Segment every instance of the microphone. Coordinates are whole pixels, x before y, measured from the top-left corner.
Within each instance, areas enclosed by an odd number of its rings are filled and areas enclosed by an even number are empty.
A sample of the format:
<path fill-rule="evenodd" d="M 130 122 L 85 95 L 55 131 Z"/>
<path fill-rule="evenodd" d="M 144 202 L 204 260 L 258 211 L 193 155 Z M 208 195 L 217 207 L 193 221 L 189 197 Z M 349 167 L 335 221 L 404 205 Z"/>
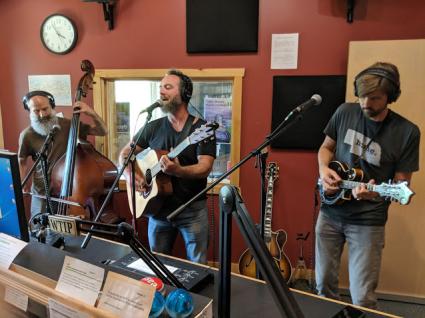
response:
<path fill-rule="evenodd" d="M 39 154 L 43 154 L 47 149 L 47 148 L 55 135 L 55 134 L 61 130 L 61 128 L 59 125 L 55 124 L 51 129 L 45 140 L 45 141 L 39 153 Z"/>
<path fill-rule="evenodd" d="M 303 103 L 290 112 L 293 113 L 300 113 L 307 110 L 313 106 L 318 105 L 320 105 L 322 101 L 322 97 L 320 95 L 316 94 L 314 94 L 309 100 Z"/>
<path fill-rule="evenodd" d="M 151 113 L 154 109 L 158 107 L 162 107 L 163 103 L 161 99 L 158 99 L 156 102 L 144 109 L 139 113 L 139 115 L 144 113 L 146 112 Z"/>

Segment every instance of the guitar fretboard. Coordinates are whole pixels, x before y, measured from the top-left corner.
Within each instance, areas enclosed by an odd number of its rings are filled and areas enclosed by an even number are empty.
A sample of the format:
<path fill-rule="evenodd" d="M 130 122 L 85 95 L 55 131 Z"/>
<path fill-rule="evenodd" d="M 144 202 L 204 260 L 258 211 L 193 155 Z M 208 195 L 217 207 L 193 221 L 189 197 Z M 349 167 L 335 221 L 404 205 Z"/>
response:
<path fill-rule="evenodd" d="M 172 160 L 178 156 L 183 150 L 191 144 L 189 138 L 187 137 L 175 148 L 171 151 L 167 155 L 170 160 Z M 161 170 L 160 164 L 158 161 L 151 169 L 151 178 L 154 178 Z"/>
<path fill-rule="evenodd" d="M 273 192 L 274 182 L 273 180 L 269 180 L 267 187 L 266 200 L 265 212 L 264 221 L 264 241 L 267 243 L 271 241 L 272 232 L 271 230 L 272 216 L 273 196 Z"/>

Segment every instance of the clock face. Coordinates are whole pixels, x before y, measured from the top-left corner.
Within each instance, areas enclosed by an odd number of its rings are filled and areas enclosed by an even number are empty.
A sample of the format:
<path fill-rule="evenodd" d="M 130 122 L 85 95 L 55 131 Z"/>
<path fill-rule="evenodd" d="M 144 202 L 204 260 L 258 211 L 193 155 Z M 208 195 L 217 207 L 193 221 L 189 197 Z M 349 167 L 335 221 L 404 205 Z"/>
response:
<path fill-rule="evenodd" d="M 53 53 L 60 54 L 65 54 L 71 51 L 75 46 L 78 38 L 77 34 L 77 30 L 74 23 L 67 17 L 63 15 L 59 14 L 54 14 L 47 17 L 43 22 L 41 26 L 40 33 L 41 40 L 43 44 L 47 49 Z"/>

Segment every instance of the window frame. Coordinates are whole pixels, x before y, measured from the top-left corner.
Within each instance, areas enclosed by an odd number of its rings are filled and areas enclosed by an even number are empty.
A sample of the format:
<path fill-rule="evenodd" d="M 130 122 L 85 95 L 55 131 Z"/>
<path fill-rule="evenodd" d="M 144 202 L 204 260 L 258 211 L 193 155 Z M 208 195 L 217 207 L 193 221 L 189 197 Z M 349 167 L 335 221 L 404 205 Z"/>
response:
<path fill-rule="evenodd" d="M 110 108 L 115 105 L 114 86 L 114 81 L 119 80 L 161 80 L 169 69 L 99 69 L 95 72 L 93 87 L 93 97 L 94 109 L 105 122 L 108 127 L 112 127 L 112 121 L 114 116 L 111 116 Z M 194 81 L 199 80 L 224 80 L 232 82 L 232 117 L 231 142 L 230 165 L 233 166 L 240 161 L 240 142 L 242 99 L 242 82 L 245 72 L 245 68 L 235 68 L 217 69 L 179 69 Z M 111 138 L 110 133 L 103 137 L 95 137 L 95 148 L 110 159 L 110 142 Z M 236 170 L 229 176 L 231 185 L 239 186 L 239 170 Z M 212 193 L 218 193 L 219 189 L 227 183 L 221 183 L 214 188 Z M 124 179 L 120 184 L 120 189 L 125 189 Z"/>

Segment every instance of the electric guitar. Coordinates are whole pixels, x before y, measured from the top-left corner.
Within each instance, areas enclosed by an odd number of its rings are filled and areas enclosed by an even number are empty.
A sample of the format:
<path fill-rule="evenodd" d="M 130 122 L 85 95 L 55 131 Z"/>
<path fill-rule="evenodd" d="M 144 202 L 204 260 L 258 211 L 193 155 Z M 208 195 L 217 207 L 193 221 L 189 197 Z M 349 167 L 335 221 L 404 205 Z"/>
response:
<path fill-rule="evenodd" d="M 214 122 L 205 124 L 198 128 L 170 152 L 162 150 L 154 150 L 147 148 L 138 154 L 135 161 L 136 169 L 140 169 L 143 173 L 147 186 L 147 190 L 143 192 L 136 192 L 136 217 L 139 218 L 142 214 L 149 215 L 153 215 L 161 208 L 164 197 L 171 195 L 173 191 L 170 177 L 162 172 L 159 161 L 162 155 L 167 155 L 171 161 L 175 158 L 185 149 L 189 146 L 200 142 L 210 138 L 214 138 L 214 131 L 218 128 L 218 124 Z M 127 192 L 131 213 L 133 213 L 132 208 L 132 187 L 129 179 L 126 183 L 127 188 Z"/>
<path fill-rule="evenodd" d="M 353 189 L 360 185 L 364 185 L 367 190 L 377 192 L 380 196 L 390 200 L 395 201 L 403 205 L 409 204 L 411 197 L 415 194 L 408 186 L 408 182 L 406 181 L 398 183 L 382 183 L 378 185 L 360 182 L 363 178 L 363 171 L 360 169 L 350 168 L 344 163 L 337 161 L 331 161 L 328 166 L 333 170 L 343 179 L 339 185 L 341 191 L 331 196 L 325 195 L 320 180 L 319 181 L 319 187 L 321 198 L 324 203 L 329 205 L 342 203 L 352 198 L 351 191 Z"/>
<path fill-rule="evenodd" d="M 287 235 L 284 230 L 272 231 L 271 227 L 272 219 L 273 192 L 275 179 L 276 181 L 278 177 L 278 171 L 279 169 L 276 163 L 270 162 L 267 167 L 267 176 L 268 182 L 267 186 L 266 201 L 264 220 L 264 240 L 274 260 L 286 282 L 290 280 L 292 270 L 290 262 L 288 258 L 283 251 L 283 248 L 287 239 Z M 252 277 L 256 277 L 256 266 L 254 258 L 249 249 L 244 251 L 239 260 L 239 272 L 244 275 Z"/>

